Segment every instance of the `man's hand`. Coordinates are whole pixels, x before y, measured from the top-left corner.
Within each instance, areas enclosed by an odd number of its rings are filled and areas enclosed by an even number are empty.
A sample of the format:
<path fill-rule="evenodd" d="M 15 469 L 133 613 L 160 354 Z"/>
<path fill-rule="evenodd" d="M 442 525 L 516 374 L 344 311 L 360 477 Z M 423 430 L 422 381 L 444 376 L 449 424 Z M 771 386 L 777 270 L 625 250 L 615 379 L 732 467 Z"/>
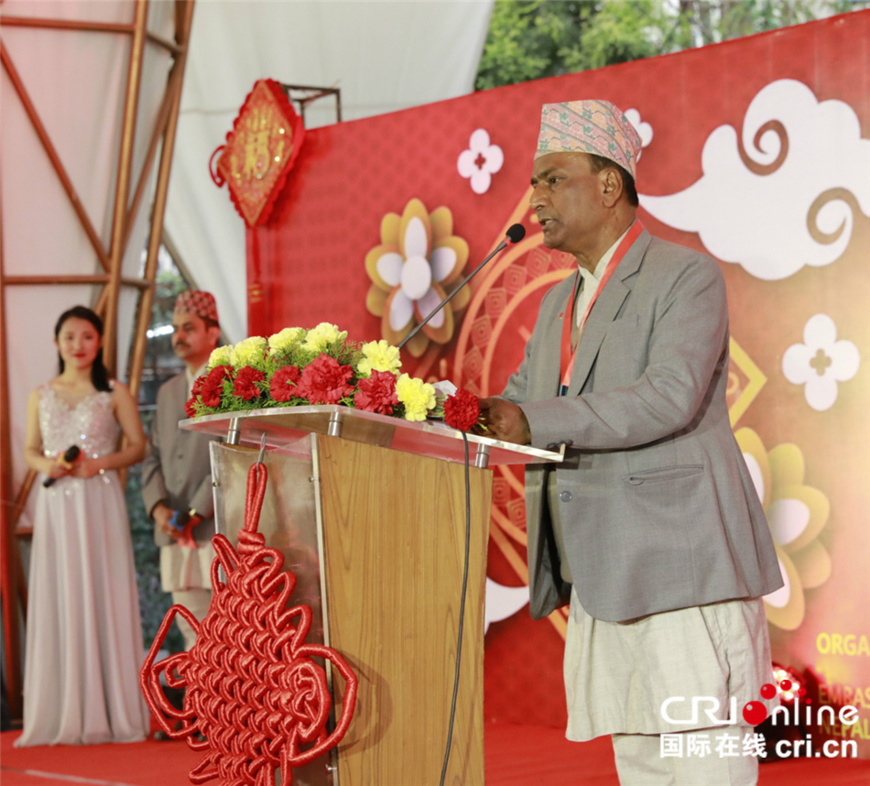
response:
<path fill-rule="evenodd" d="M 528 421 L 522 409 L 515 404 L 504 399 L 496 397 L 480 399 L 481 418 L 488 431 L 484 432 L 485 436 L 504 441 L 523 445 L 531 443 L 531 436 Z"/>
<path fill-rule="evenodd" d="M 152 511 L 152 516 L 159 531 L 171 537 L 175 537 L 177 532 L 170 522 L 175 511 L 170 508 L 162 502 L 158 502 L 154 507 Z"/>

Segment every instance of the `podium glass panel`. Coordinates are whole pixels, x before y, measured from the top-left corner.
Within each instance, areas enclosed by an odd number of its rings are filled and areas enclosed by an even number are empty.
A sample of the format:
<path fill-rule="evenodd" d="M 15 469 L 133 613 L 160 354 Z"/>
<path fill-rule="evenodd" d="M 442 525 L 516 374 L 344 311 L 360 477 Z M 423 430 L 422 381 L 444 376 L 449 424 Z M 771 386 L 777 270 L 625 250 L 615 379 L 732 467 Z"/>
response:
<path fill-rule="evenodd" d="M 336 405 L 320 405 L 300 407 L 278 407 L 204 416 L 180 421 L 181 428 L 224 438 L 231 443 L 258 444 L 264 433 L 268 447 L 285 445 L 310 433 L 327 434 L 350 440 L 457 463 L 464 463 L 463 433 L 437 421 L 410 422 L 406 420 Z M 500 465 L 562 462 L 565 450 L 546 450 L 505 442 L 474 434 L 466 434 L 472 465 L 483 468 Z"/>

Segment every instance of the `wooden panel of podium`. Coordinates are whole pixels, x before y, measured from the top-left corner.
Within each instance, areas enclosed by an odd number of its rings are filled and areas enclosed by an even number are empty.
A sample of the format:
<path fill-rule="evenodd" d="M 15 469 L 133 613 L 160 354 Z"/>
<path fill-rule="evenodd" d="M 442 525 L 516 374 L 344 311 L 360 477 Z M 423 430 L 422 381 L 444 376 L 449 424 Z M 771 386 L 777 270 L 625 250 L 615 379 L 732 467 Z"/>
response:
<path fill-rule="evenodd" d="M 560 460 L 562 455 L 469 435 L 468 488 L 462 434 L 439 424 L 418 424 L 343 408 L 326 406 L 255 411 L 234 416 L 212 416 L 182 422 L 183 427 L 229 439 L 211 446 L 218 530 L 233 540 L 242 525 L 247 468 L 262 455 L 270 479 L 260 525 L 269 545 L 282 551 L 298 582 L 291 603 L 307 602 L 316 614 L 309 640 L 330 645 L 342 655 L 360 679 L 357 706 L 349 730 L 329 761 L 318 761 L 294 772 L 294 783 L 313 786 L 397 786 L 440 783 L 447 744 L 453 695 L 466 557 L 466 521 L 469 526 L 467 581 L 460 672 L 445 783 L 476 786 L 484 784 L 483 711 L 483 641 L 486 562 L 492 480 L 486 462 L 513 463 Z M 336 718 L 341 715 L 343 685 L 340 678 L 331 681 Z"/>

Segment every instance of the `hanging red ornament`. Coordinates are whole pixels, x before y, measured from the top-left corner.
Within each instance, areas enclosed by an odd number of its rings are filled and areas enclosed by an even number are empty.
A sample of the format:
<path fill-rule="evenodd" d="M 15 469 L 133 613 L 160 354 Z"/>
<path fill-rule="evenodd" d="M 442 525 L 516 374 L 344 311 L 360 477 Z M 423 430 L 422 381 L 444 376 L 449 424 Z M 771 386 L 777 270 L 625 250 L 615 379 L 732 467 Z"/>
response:
<path fill-rule="evenodd" d="M 305 643 L 313 616 L 308 605 L 286 606 L 297 580 L 293 572 L 283 571 L 283 554 L 265 546 L 265 537 L 257 531 L 267 480 L 266 466 L 257 461 L 249 472 L 244 526 L 237 551 L 223 534 L 212 539 L 217 555 L 211 570 L 213 594 L 208 614 L 200 623 L 185 607 L 176 604 L 167 612 L 140 672 L 140 685 L 150 708 L 168 737 L 186 739 L 190 748 L 207 752 L 188 776 L 194 784 L 218 778 L 221 786 L 274 784 L 274 771 L 280 766 L 284 785 L 292 784 L 292 769 L 307 764 L 337 745 L 346 732 L 354 711 L 358 684 L 356 675 L 339 654 L 327 646 Z M 182 615 L 198 634 L 191 650 L 154 662 L 176 614 Z M 329 661 L 345 681 L 341 715 L 331 733 L 326 730 L 332 704 L 324 669 L 313 658 Z M 183 710 L 174 708 L 159 685 L 162 676 L 169 687 L 186 689 Z M 227 580 L 221 581 L 221 567 Z"/>

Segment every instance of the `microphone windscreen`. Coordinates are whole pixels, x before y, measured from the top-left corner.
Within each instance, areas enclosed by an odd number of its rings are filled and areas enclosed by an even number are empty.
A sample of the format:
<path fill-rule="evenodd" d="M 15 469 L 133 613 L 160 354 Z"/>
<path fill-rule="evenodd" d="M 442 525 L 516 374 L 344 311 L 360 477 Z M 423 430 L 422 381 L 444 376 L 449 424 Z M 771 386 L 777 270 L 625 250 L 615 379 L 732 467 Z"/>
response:
<path fill-rule="evenodd" d="M 526 232 L 525 228 L 520 224 L 518 223 L 513 225 L 507 230 L 506 235 L 511 243 L 517 243 L 525 236 Z"/>

